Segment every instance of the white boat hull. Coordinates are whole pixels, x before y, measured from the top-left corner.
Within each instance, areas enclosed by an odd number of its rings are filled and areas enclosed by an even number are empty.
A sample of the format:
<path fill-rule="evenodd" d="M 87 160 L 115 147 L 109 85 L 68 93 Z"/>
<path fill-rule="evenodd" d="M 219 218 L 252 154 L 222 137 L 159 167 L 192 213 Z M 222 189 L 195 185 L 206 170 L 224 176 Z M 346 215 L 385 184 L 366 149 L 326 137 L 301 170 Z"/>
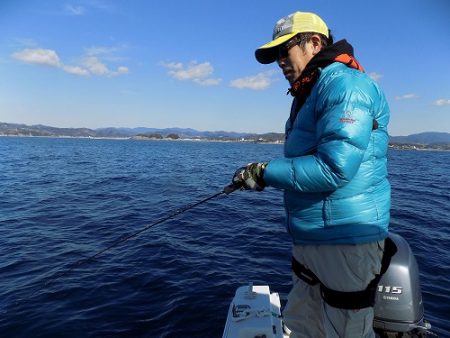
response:
<path fill-rule="evenodd" d="M 281 318 L 280 303 L 280 299 L 278 293 L 271 293 L 268 285 L 263 285 L 255 286 L 251 285 L 239 287 L 236 291 L 235 295 L 230 305 L 223 335 L 222 338 L 288 338 L 287 334 L 283 332 L 283 326 Z"/>

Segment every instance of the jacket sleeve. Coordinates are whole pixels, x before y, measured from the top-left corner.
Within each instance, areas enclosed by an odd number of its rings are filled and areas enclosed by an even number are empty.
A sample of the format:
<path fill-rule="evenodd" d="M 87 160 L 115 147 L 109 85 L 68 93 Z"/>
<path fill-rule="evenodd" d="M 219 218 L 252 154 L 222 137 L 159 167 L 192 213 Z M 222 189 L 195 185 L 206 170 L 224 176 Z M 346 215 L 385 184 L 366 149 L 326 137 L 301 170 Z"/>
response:
<path fill-rule="evenodd" d="M 314 154 L 300 157 L 277 159 L 270 161 L 264 173 L 264 179 L 268 185 L 283 189 L 305 192 L 321 192 L 332 191 L 349 182 L 354 176 L 358 170 L 362 161 L 369 142 L 372 130 L 373 118 L 372 114 L 374 104 L 369 83 L 359 76 L 355 77 L 345 76 L 333 80 L 319 92 L 316 106 L 317 126 L 316 130 L 317 150 Z"/>

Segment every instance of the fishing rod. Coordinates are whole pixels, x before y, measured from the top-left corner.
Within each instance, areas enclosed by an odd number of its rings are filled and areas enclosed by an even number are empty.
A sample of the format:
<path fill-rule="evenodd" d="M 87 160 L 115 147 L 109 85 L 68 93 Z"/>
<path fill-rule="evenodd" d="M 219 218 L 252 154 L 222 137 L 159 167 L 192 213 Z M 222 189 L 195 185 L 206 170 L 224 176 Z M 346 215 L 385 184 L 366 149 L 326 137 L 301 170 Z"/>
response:
<path fill-rule="evenodd" d="M 123 243 L 160 224 L 174 217 L 198 206 L 224 194 L 228 195 L 236 190 L 241 188 L 242 184 L 234 183 L 226 186 L 220 191 L 210 196 L 192 204 L 187 205 L 174 211 L 168 215 L 152 223 L 147 225 L 135 232 L 118 238 L 105 248 L 88 257 L 76 261 L 70 265 L 67 269 L 49 277 L 40 288 L 36 289 L 28 298 L 32 298 L 35 294 L 43 289 L 53 282 L 67 275 L 75 269 L 95 259 L 115 247 Z"/>

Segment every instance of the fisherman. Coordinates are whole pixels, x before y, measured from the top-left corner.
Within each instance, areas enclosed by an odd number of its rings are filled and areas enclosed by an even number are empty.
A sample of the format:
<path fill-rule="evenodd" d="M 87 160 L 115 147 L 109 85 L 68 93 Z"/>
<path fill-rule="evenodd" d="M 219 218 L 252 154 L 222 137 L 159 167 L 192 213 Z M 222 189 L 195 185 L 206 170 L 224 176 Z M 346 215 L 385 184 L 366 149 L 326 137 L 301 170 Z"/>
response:
<path fill-rule="evenodd" d="M 390 213 L 390 185 L 387 179 L 387 160 L 389 108 L 383 93 L 375 81 L 368 76 L 354 56 L 352 47 L 345 39 L 334 43 L 326 23 L 315 13 L 296 12 L 283 18 L 276 23 L 271 41 L 256 50 L 255 55 L 258 62 L 265 64 L 277 62 L 290 86 L 289 93 L 294 97 L 285 131 L 284 158 L 273 159 L 267 162 L 251 163 L 237 170 L 233 178 L 234 184 L 246 189 L 261 191 L 267 186 L 283 189 L 286 214 L 286 226 L 293 242 L 293 283 L 283 315 L 284 322 L 291 331 L 290 337 L 375 337 L 372 326 L 375 294 L 380 273 L 385 240 L 387 236 Z"/>

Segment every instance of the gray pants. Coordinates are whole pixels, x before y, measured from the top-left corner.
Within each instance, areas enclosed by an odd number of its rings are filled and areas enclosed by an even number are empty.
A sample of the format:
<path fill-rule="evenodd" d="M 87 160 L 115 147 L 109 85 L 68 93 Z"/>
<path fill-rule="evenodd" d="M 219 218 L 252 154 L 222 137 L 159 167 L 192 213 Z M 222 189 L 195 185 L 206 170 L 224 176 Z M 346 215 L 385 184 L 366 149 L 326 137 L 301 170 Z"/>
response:
<path fill-rule="evenodd" d="M 286 325 L 291 331 L 290 338 L 311 337 L 317 338 L 322 337 L 374 338 L 373 323 L 373 308 L 367 308 L 355 310 L 347 310 L 332 307 L 324 302 L 320 294 L 320 285 L 311 286 L 293 275 L 294 284 L 288 296 L 287 304 L 283 312 L 283 319 Z M 369 283 L 381 270 L 381 262 L 384 246 L 384 241 L 358 245 L 305 245 L 293 246 L 293 257 L 309 269 L 329 288 L 339 291 L 359 291 L 365 289 Z"/>

